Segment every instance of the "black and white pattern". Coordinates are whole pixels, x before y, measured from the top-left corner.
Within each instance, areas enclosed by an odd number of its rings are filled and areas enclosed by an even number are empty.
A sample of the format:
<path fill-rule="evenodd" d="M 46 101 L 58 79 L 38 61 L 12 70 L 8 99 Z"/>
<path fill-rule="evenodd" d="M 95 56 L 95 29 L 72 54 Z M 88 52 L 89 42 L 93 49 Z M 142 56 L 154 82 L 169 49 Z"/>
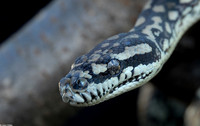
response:
<path fill-rule="evenodd" d="M 72 105 L 81 106 L 87 106 L 96 104 L 104 101 L 128 91 L 129 91 L 142 85 L 154 77 L 159 71 L 170 56 L 177 44 L 179 40 L 188 28 L 200 19 L 200 0 L 150 0 L 145 6 L 136 23 L 134 28 L 127 33 L 123 33 L 110 37 L 99 44 L 92 50 L 88 53 L 76 59 L 75 63 L 73 64 L 70 72 L 66 76 L 62 78 L 59 84 L 60 93 L 64 102 L 68 102 Z"/>

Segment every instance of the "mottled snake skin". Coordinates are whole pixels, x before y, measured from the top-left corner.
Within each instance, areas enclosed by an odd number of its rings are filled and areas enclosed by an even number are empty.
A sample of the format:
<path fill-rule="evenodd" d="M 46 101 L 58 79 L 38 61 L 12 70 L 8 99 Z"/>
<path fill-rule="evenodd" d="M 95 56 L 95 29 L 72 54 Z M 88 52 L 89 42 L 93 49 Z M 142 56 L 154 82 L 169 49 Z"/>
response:
<path fill-rule="evenodd" d="M 163 65 L 168 59 L 175 48 L 179 40 L 188 28 L 200 19 L 200 0 L 150 0 L 145 6 L 138 19 L 133 29 L 126 33 L 122 33 L 111 37 L 103 41 L 88 53 L 76 59 L 75 63 L 73 64 L 70 72 L 59 81 L 59 88 L 63 101 L 76 106 L 90 106 L 104 101 L 131 90 L 144 84 L 155 76 L 161 69 Z"/>

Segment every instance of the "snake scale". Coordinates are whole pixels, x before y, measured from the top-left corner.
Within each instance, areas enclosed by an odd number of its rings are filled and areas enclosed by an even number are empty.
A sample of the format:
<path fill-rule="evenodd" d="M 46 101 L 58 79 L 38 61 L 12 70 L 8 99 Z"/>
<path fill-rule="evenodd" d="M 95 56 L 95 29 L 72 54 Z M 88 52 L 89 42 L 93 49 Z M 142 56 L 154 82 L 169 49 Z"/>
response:
<path fill-rule="evenodd" d="M 200 19 L 200 0 L 149 0 L 144 7 L 144 8 L 137 20 L 135 26 L 128 32 L 115 35 L 105 40 L 99 44 L 89 52 L 86 54 L 77 58 L 70 71 L 67 75 L 60 80 L 59 84 L 59 88 L 63 101 L 75 106 L 89 106 L 97 104 L 143 85 L 155 76 L 159 72 L 174 50 L 178 42 L 187 29 Z"/>

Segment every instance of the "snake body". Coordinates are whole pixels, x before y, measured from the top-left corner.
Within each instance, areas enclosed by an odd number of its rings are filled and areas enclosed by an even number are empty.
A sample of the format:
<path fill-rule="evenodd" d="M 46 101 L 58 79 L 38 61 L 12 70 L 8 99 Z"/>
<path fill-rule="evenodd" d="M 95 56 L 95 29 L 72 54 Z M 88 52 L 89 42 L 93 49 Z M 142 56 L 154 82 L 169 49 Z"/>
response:
<path fill-rule="evenodd" d="M 59 81 L 59 88 L 63 101 L 76 106 L 87 106 L 94 105 L 136 88 L 144 84 L 154 77 L 161 69 L 172 53 L 180 39 L 187 29 L 200 19 L 200 0 L 150 0 L 145 6 L 138 19 L 133 29 L 126 33 L 122 33 L 113 36 L 103 41 L 88 53 L 76 59 L 76 60 L 68 74 Z"/>

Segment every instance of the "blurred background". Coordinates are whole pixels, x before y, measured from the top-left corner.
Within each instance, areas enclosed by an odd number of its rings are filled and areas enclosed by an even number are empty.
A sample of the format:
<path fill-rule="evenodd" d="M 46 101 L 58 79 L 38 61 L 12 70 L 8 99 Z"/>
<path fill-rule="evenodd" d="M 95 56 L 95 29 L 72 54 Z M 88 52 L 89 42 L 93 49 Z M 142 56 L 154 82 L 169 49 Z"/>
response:
<path fill-rule="evenodd" d="M 0 30 L 0 39 L 1 43 L 11 36 L 13 34 L 19 30 L 24 24 L 33 18 L 38 12 L 52 1 L 53 0 L 42 0 L 40 1 L 6 1 L 2 1 L 0 5 L 0 17 L 1 15 L 0 25 L 1 29 Z"/>
<path fill-rule="evenodd" d="M 80 125 L 84 126 L 97 125 L 117 125 L 121 124 L 125 125 L 142 126 L 200 126 L 200 89 L 198 89 L 200 84 L 200 74 L 199 43 L 200 23 L 195 24 L 184 36 L 181 40 L 173 55 L 163 68 L 161 72 L 149 83 L 142 87 L 95 106 L 82 108 L 74 107 L 62 102 L 58 89 L 58 83 L 61 77 L 65 76 L 68 72 L 75 58 L 87 52 L 91 49 L 98 43 L 107 38 L 113 35 L 130 30 L 133 26 L 146 1 L 147 0 L 54 0 L 42 0 L 40 1 L 4 1 L 0 2 L 0 94 L 0 124 L 11 124 L 14 126 L 46 126 L 75 126 Z"/>

